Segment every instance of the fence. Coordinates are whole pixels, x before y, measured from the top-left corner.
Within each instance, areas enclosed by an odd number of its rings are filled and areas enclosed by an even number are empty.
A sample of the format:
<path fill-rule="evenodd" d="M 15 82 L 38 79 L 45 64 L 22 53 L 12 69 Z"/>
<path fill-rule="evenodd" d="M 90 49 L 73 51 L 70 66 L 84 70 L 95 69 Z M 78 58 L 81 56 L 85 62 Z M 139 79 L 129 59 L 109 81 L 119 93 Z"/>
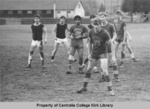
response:
<path fill-rule="evenodd" d="M 6 24 L 6 20 L 4 19 L 0 19 L 0 25 L 5 25 Z"/>

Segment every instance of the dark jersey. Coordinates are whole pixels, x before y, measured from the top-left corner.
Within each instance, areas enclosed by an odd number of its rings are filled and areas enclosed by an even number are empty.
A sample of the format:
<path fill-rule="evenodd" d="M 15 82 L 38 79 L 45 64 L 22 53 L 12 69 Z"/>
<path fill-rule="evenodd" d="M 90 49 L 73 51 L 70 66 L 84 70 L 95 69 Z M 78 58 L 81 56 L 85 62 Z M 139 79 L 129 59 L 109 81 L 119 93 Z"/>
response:
<path fill-rule="evenodd" d="M 70 28 L 70 32 L 74 38 L 79 36 L 83 36 L 84 33 L 88 32 L 87 28 L 85 26 L 81 25 L 77 26 L 79 25 L 74 25 Z M 79 47 L 83 46 L 83 39 L 71 39 L 71 46 L 81 46 Z"/>
<path fill-rule="evenodd" d="M 41 41 L 42 40 L 43 30 L 44 25 L 42 24 L 41 24 L 37 26 L 33 25 L 31 25 L 32 32 L 32 36 L 33 40 L 36 40 Z"/>
<path fill-rule="evenodd" d="M 115 32 L 115 28 L 114 25 L 108 22 L 107 25 L 103 26 L 102 24 L 102 28 L 106 30 L 107 32 L 108 30 L 108 34 L 109 33 L 111 38 L 113 38 L 113 33 Z"/>
<path fill-rule="evenodd" d="M 65 30 L 67 29 L 67 24 L 62 25 L 59 23 L 57 24 L 56 37 L 62 39 L 66 38 Z"/>
<path fill-rule="evenodd" d="M 115 25 L 117 35 L 117 39 L 123 40 L 124 36 L 124 27 L 126 26 L 126 22 L 122 20 L 114 23 Z"/>
<path fill-rule="evenodd" d="M 93 28 L 89 33 L 90 40 L 93 45 L 93 47 L 92 54 L 97 55 L 99 55 L 107 53 L 107 43 L 110 38 L 109 33 L 105 30 L 103 29 L 102 28 L 100 32 L 96 33 Z"/>

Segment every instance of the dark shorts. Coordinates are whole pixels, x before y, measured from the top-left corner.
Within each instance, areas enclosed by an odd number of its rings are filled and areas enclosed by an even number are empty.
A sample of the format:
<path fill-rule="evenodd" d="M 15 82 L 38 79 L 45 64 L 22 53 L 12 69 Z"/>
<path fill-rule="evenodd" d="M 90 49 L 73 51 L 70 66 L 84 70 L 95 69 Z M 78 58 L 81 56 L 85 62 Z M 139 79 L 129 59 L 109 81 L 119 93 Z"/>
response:
<path fill-rule="evenodd" d="M 92 57 L 91 58 L 96 60 L 101 59 L 108 58 L 108 57 L 107 53 L 101 54 L 100 55 L 94 54 L 92 52 Z"/>
<path fill-rule="evenodd" d="M 115 41 L 119 43 L 123 42 L 123 39 L 115 39 Z"/>

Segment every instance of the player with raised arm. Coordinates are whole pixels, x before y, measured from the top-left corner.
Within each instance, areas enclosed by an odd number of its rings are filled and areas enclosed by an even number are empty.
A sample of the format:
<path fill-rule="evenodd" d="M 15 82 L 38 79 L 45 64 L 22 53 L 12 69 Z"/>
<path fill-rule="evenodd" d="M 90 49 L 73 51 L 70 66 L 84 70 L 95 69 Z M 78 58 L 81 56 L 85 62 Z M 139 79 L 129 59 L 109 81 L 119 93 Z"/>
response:
<path fill-rule="evenodd" d="M 68 55 L 70 50 L 68 39 L 66 37 L 66 30 L 68 30 L 69 32 L 68 26 L 66 22 L 66 18 L 63 16 L 61 16 L 60 19 L 59 23 L 56 24 L 54 28 L 54 33 L 56 37 L 55 40 L 54 50 L 52 52 L 51 61 L 53 62 L 57 51 L 59 47 L 60 44 L 62 43 L 66 48 L 68 52 Z"/>
<path fill-rule="evenodd" d="M 112 88 L 112 84 L 108 71 L 108 66 L 107 49 L 107 45 L 105 44 L 109 43 L 113 46 L 111 46 L 113 49 L 111 50 L 115 50 L 114 49 L 114 47 L 111 40 L 110 41 L 110 37 L 107 31 L 101 28 L 101 26 L 98 18 L 95 18 L 94 24 L 94 28 L 90 31 L 89 36 L 89 48 L 91 48 L 90 53 L 91 53 L 89 57 L 91 57 L 89 62 L 88 65 L 87 71 L 85 75 L 84 84 L 83 82 L 83 87 L 78 90 L 77 89 L 77 93 L 81 93 L 85 91 L 87 91 L 87 86 L 89 82 L 89 80 L 91 76 L 91 72 L 93 68 L 97 62 L 99 60 L 100 60 L 102 71 L 104 72 L 106 83 L 107 81 L 107 86 L 108 90 L 110 93 L 110 95 L 114 95 L 114 92 Z M 112 59 L 115 63 L 115 60 L 116 62 L 115 55 L 114 51 L 112 51 Z"/>
<path fill-rule="evenodd" d="M 76 24 L 74 25 L 70 28 L 70 34 L 69 38 L 71 39 L 71 49 L 69 57 L 68 72 L 67 70 L 66 74 L 71 74 L 72 72 L 71 73 L 72 64 L 73 60 L 74 62 L 74 55 L 76 51 L 77 50 L 79 58 L 79 73 L 81 74 L 85 73 L 82 71 L 83 67 L 82 69 L 83 59 L 83 47 L 84 49 L 83 39 L 88 37 L 88 31 L 85 26 L 84 27 L 81 23 L 82 18 L 78 15 L 77 14 L 74 18 L 74 20 Z"/>
<path fill-rule="evenodd" d="M 40 15 L 35 15 L 34 18 L 34 24 L 31 25 L 32 35 L 32 40 L 30 49 L 29 54 L 28 60 L 28 64 L 26 68 L 30 68 L 31 66 L 32 57 L 35 49 L 37 47 L 39 48 L 40 56 L 42 67 L 42 68 L 46 67 L 44 65 L 44 60 L 43 45 L 43 38 L 44 40 L 45 45 L 47 42 L 47 31 L 45 27 L 40 21 Z"/>
<path fill-rule="evenodd" d="M 117 36 L 116 33 L 115 28 L 113 24 L 107 21 L 107 14 L 104 12 L 100 12 L 99 15 L 100 21 L 101 19 L 101 24 L 102 28 L 106 30 L 109 34 L 111 38 L 111 40 L 113 43 L 114 45 L 114 42 Z M 113 67 L 113 71 L 114 75 L 116 81 L 119 81 L 118 74 L 118 69 L 117 62 L 114 62 L 110 59 L 112 59 L 112 54 L 111 45 L 112 44 L 108 43 L 107 48 L 109 64 L 110 65 Z M 102 73 L 102 77 L 99 82 L 101 82 L 105 81 L 104 76 Z"/>

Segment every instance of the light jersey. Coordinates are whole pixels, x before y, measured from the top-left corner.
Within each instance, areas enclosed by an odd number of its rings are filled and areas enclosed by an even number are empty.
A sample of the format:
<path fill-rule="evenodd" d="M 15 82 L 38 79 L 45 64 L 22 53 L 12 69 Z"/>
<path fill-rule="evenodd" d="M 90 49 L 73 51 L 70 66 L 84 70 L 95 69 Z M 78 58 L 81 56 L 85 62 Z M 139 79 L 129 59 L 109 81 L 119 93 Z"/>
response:
<path fill-rule="evenodd" d="M 91 42 L 93 45 L 93 47 L 92 54 L 97 55 L 99 55 L 107 53 L 107 42 L 108 42 L 110 38 L 109 34 L 106 30 L 102 29 L 101 30 L 100 32 L 96 33 L 93 28 L 89 33 L 89 37 Z"/>
<path fill-rule="evenodd" d="M 119 21 L 114 23 L 117 35 L 117 39 L 123 40 L 124 38 L 124 27 L 126 26 L 126 22 L 122 20 Z"/>
<path fill-rule="evenodd" d="M 87 28 L 85 26 L 81 25 L 77 26 L 79 25 L 73 25 L 70 29 L 70 33 L 71 33 L 73 37 L 83 36 L 84 33 L 88 32 Z M 83 46 L 83 39 L 81 38 L 79 39 L 71 39 L 71 46 L 79 46 L 77 45 L 82 46 Z"/>
<path fill-rule="evenodd" d="M 56 37 L 62 39 L 66 38 L 66 34 L 65 31 L 67 28 L 67 24 L 66 23 L 62 25 L 59 23 L 57 24 Z"/>
<path fill-rule="evenodd" d="M 113 33 L 115 32 L 115 28 L 114 25 L 108 22 L 105 26 L 102 25 L 101 27 L 107 31 L 108 31 L 108 33 L 110 34 L 111 40 L 113 37 Z"/>
<path fill-rule="evenodd" d="M 42 24 L 40 24 L 36 26 L 33 24 L 32 26 L 31 24 L 32 36 L 33 40 L 37 41 L 41 41 L 42 40 L 43 30 L 44 25 Z"/>

